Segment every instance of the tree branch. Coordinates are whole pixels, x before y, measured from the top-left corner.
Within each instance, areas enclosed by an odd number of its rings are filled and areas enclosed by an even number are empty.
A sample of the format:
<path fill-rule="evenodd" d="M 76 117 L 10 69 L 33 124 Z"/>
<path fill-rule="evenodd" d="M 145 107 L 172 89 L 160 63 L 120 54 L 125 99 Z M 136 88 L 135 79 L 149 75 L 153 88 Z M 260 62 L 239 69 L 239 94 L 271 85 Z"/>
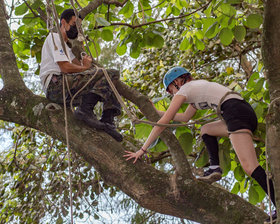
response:
<path fill-rule="evenodd" d="M 124 2 L 120 2 L 117 0 L 97 0 L 90 2 L 88 5 L 81 10 L 80 9 L 79 14 L 83 20 L 83 18 L 84 18 L 91 12 L 97 8 L 104 3 L 107 4 L 112 4 L 118 6 L 116 7 L 121 7 L 128 1 L 126 0 L 122 1 Z"/>
<path fill-rule="evenodd" d="M 186 14 L 175 17 L 162 19 L 160 20 L 153 21 L 145 23 L 134 25 L 129 24 L 125 23 L 111 23 L 111 26 L 116 25 L 123 26 L 127 26 L 133 29 L 144 26 L 162 22 L 175 20 L 189 16 L 197 12 L 206 8 L 212 1 L 213 0 L 209 0 L 208 3 L 207 3 L 194 11 Z M 97 29 L 105 27 L 103 26 L 99 26 L 94 29 Z"/>
<path fill-rule="evenodd" d="M 104 0 L 103 2 L 106 4 L 112 4 L 118 7 L 123 7 L 124 5 L 128 0 L 123 0 L 125 1 L 121 2 L 117 0 Z"/>
<path fill-rule="evenodd" d="M 6 87 L 13 86 L 19 88 L 26 88 L 18 70 L 15 55 L 12 48 L 11 40 L 10 36 L 9 29 L 6 19 L 6 15 L 3 7 L 0 7 L 0 24 L 2 35 L 1 33 L 0 44 L 0 75 L 2 75 L 3 82 L 4 84 L 4 88 Z M 4 0 L 0 0 L 0 5 L 4 6 Z"/>

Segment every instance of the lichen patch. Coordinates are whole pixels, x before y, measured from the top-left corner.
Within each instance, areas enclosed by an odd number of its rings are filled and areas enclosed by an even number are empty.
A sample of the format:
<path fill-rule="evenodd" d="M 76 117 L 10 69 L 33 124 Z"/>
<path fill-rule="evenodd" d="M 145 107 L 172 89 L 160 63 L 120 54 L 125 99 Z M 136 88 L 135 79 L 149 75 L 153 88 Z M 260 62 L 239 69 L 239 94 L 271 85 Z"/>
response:
<path fill-rule="evenodd" d="M 39 116 L 38 115 L 40 116 L 42 111 L 44 108 L 44 106 L 42 102 L 41 103 L 37 105 L 32 108 L 33 111 L 35 116 Z"/>

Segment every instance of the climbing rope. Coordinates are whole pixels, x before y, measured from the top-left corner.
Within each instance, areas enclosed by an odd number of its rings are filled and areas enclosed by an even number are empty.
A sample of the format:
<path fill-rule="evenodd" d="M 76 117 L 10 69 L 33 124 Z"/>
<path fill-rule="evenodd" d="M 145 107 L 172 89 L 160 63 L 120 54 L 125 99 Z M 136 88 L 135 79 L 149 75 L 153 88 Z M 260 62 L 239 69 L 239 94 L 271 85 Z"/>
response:
<path fill-rule="evenodd" d="M 67 110 L 66 105 L 65 88 L 65 84 L 66 78 L 65 80 L 65 75 L 63 75 L 63 94 L 64 110 L 65 128 L 66 137 L 67 151 L 68 159 L 68 163 L 69 181 L 70 189 L 69 193 L 70 197 L 70 208 L 71 220 L 71 224 L 73 224 L 73 204 L 72 187 L 72 183 L 71 166 L 71 159 L 69 143 L 68 128 Z"/>
<path fill-rule="evenodd" d="M 69 180 L 70 192 L 69 190 L 70 204 L 70 212 L 71 224 L 75 223 L 74 222 L 73 219 L 73 206 L 72 185 L 71 164 L 71 157 L 69 144 L 68 127 L 67 110 L 66 106 L 65 81 L 65 75 L 63 75 L 63 92 L 64 112 L 65 127 L 66 141 L 67 148 L 68 162 Z M 56 51 L 58 49 L 55 43 L 53 33 L 53 20 L 55 20 L 57 31 L 58 31 L 62 47 L 69 61 L 69 57 L 67 52 L 65 43 L 63 39 L 62 33 L 60 31 L 59 23 L 58 19 L 58 15 L 54 4 L 54 0 L 51 0 L 51 3 L 50 2 L 49 0 L 47 0 L 47 12 L 48 20 L 47 25 L 51 32 L 53 43 Z M 68 81 L 67 84 L 67 88 L 69 89 Z M 52 7 L 49 5 L 51 5 L 52 2 Z"/>

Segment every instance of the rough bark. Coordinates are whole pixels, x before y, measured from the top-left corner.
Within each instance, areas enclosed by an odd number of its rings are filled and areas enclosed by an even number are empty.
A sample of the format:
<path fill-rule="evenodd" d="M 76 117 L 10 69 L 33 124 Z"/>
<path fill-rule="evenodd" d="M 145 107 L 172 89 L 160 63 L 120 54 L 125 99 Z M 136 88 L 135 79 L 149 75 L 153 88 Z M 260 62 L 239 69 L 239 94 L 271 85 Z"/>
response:
<path fill-rule="evenodd" d="M 279 61 L 280 55 L 280 43 L 279 39 L 280 35 L 280 16 L 279 12 L 280 8 L 280 1 L 276 0 L 265 0 L 264 23 L 264 28 L 262 44 L 262 51 L 266 72 L 266 76 L 269 86 L 270 96 L 271 102 L 268 114 L 266 119 L 267 123 L 267 132 L 266 147 L 269 157 L 269 161 L 271 166 L 274 182 L 276 194 L 276 202 L 279 209 L 280 201 L 280 175 L 279 177 L 280 169 L 280 152 L 279 154 L 280 146 L 280 120 L 279 116 L 280 102 L 280 65 Z M 278 215 L 280 211 L 278 208 Z"/>
<path fill-rule="evenodd" d="M 196 221 L 202 223 L 220 223 L 235 224 L 250 223 L 254 224 L 262 222 L 266 215 L 259 209 L 237 196 L 232 194 L 221 188 L 212 186 L 199 181 L 191 177 L 190 167 L 184 159 L 179 159 L 173 163 L 178 164 L 179 170 L 185 168 L 188 177 L 179 177 L 176 175 L 170 175 L 157 170 L 151 166 L 140 161 L 135 164 L 131 162 L 126 161 L 123 157 L 124 150 L 129 150 L 125 145 L 117 142 L 105 133 L 90 129 L 84 124 L 74 119 L 69 109 L 68 114 L 70 145 L 71 149 L 78 153 L 87 161 L 94 166 L 100 174 L 104 181 L 117 187 L 132 198 L 142 206 L 157 212 Z M 19 74 L 16 64 L 15 56 L 12 50 L 8 27 L 1 6 L 0 11 L 0 27 L 2 27 L 2 36 L 0 40 L 0 68 L 1 75 L 4 81 L 4 87 L 0 92 L 0 119 L 11 122 L 34 128 L 62 141 L 65 142 L 64 117 L 62 110 L 49 110 L 45 108 L 49 102 L 46 98 L 35 95 L 27 89 Z M 135 102 L 146 116 L 152 120 L 156 120 L 157 116 L 147 98 L 138 94 L 135 90 L 133 91 L 126 87 L 123 83 L 119 83 L 117 87 L 123 96 Z M 161 135 L 170 148 L 177 147 L 177 139 L 167 131 Z M 0 0 L 2 5 L 4 0 Z M 177 155 L 173 155 L 175 159 Z"/>
<path fill-rule="evenodd" d="M 127 1 L 128 0 L 124 0 L 120 2 L 121 1 L 111 0 L 94 0 L 96 1 L 91 1 L 88 5 L 81 10 L 80 9 L 79 13 L 82 18 L 85 18 L 87 14 L 88 14 L 94 10 L 95 9 L 99 7 L 100 5 L 105 4 L 109 5 L 112 4 L 118 7 L 122 7 Z"/>

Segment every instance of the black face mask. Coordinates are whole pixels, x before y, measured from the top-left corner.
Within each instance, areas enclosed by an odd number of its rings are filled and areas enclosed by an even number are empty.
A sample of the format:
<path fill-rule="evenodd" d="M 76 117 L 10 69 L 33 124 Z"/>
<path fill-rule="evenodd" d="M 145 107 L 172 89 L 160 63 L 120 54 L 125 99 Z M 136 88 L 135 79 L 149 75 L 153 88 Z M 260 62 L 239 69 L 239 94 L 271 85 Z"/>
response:
<path fill-rule="evenodd" d="M 67 31 L 66 32 L 67 36 L 69 39 L 73 39 L 77 38 L 78 34 L 78 31 L 76 25 L 71 25 L 69 30 Z"/>

